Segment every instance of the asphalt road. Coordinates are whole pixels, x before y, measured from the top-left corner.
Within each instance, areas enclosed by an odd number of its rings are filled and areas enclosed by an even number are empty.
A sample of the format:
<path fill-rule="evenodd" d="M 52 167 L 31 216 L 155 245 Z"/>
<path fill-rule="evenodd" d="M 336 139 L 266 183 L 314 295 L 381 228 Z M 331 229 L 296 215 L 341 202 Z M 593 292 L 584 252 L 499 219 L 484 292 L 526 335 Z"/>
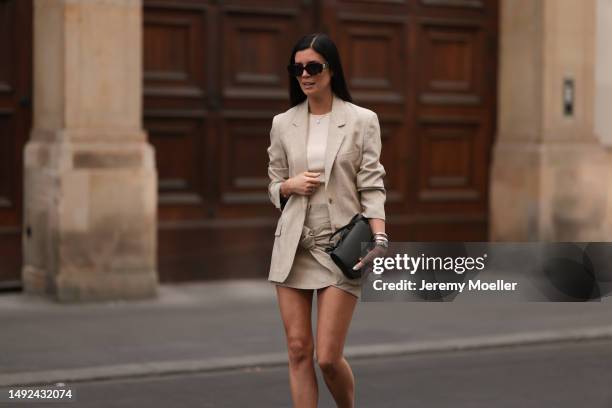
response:
<path fill-rule="evenodd" d="M 351 361 L 357 383 L 356 407 L 389 407 L 520 408 L 612 408 L 612 341 L 599 341 L 431 354 Z M 95 408 L 136 407 L 156 408 L 205 407 L 223 408 L 228 407 L 291 407 L 286 367 L 276 367 L 235 371 L 68 384 L 76 390 L 78 401 L 61 406 Z M 320 407 L 334 407 L 333 401 L 320 377 Z M 48 407 L 60 405 L 46 403 L 17 405 Z"/>

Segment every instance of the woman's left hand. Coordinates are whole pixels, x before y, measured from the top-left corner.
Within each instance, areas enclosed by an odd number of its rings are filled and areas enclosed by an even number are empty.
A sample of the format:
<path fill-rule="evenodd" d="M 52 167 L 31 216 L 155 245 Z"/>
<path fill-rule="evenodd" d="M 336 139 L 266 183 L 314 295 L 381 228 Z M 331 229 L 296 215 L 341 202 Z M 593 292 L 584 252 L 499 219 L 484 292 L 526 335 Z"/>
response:
<path fill-rule="evenodd" d="M 368 264 L 372 262 L 375 258 L 379 257 L 383 257 L 387 251 L 387 247 L 380 245 L 376 245 L 362 258 L 358 258 L 361 260 L 352 268 L 355 270 L 359 269 Z"/>

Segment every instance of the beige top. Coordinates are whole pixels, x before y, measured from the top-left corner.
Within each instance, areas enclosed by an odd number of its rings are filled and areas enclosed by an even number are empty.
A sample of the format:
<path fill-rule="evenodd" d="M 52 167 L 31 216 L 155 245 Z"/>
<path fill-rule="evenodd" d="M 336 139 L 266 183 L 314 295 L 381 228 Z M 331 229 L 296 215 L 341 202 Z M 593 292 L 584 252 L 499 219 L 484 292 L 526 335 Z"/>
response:
<path fill-rule="evenodd" d="M 320 179 L 321 183 L 325 182 L 324 166 L 327 143 L 327 139 L 329 126 L 329 120 L 330 112 L 322 115 L 317 115 L 309 114 L 309 129 L 307 143 L 307 156 L 308 170 L 314 172 L 321 172 Z"/>

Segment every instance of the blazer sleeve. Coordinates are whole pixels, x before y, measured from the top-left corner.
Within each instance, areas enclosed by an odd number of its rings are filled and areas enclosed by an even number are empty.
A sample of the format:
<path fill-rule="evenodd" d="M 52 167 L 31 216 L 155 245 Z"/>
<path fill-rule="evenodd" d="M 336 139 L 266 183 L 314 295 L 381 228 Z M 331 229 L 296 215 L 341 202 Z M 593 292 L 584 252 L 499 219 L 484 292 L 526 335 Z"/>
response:
<path fill-rule="evenodd" d="M 384 206 L 386 199 L 386 191 L 384 186 L 383 179 L 386 173 L 384 168 L 380 161 L 380 157 L 382 145 L 381 140 L 380 128 L 377 114 L 373 112 L 372 116 L 368 120 L 364 134 L 362 158 L 361 164 L 356 176 L 356 186 L 360 196 L 360 200 L 363 211 L 362 213 L 365 217 L 374 218 L 385 219 L 385 213 Z"/>
<path fill-rule="evenodd" d="M 267 150 L 269 158 L 268 173 L 270 180 L 268 187 L 268 192 L 270 200 L 275 207 L 281 211 L 288 200 L 288 198 L 283 198 L 280 193 L 280 186 L 282 182 L 288 178 L 288 165 L 286 153 L 278 132 L 277 115 L 273 118 L 271 131 L 270 132 L 270 144 Z"/>

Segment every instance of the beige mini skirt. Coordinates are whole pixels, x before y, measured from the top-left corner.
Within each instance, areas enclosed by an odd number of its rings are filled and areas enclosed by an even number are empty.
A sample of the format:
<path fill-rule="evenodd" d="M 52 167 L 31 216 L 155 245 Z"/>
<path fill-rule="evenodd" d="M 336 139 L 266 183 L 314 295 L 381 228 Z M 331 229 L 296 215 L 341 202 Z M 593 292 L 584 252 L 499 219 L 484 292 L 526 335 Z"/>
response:
<path fill-rule="evenodd" d="M 325 249 L 329 244 L 329 239 L 332 233 L 331 225 L 325 193 L 324 185 L 321 185 L 313 195 L 309 197 L 306 216 L 293 264 L 287 279 L 283 282 L 272 282 L 278 285 L 302 289 L 318 289 L 333 286 L 348 292 L 359 299 L 361 295 L 361 278 L 353 279 L 346 278 L 342 272 L 334 263 Z"/>

